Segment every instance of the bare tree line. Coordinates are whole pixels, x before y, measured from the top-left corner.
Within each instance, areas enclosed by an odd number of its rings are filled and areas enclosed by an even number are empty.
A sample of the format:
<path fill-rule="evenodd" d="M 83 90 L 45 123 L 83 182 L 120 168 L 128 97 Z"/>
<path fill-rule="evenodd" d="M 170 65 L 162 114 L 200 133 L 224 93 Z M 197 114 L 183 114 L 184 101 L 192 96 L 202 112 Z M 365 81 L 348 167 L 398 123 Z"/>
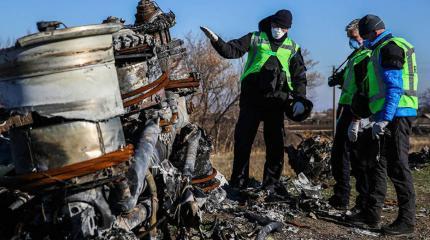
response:
<path fill-rule="evenodd" d="M 2 39 L 0 36 L 0 49 L 7 48 L 13 46 L 15 44 L 15 40 L 11 39 L 13 38 Z"/>

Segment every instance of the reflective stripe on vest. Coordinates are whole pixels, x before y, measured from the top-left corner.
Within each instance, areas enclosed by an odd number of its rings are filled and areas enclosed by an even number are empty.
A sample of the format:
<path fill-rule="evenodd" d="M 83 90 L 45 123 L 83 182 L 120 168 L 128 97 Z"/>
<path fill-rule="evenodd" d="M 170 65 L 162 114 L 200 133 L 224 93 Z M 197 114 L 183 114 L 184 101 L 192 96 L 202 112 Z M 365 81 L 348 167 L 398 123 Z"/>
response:
<path fill-rule="evenodd" d="M 416 60 L 413 46 L 405 40 L 401 38 L 391 38 L 384 42 L 373 51 L 368 67 L 369 87 L 369 107 L 373 114 L 383 109 L 386 95 L 386 89 L 383 77 L 383 70 L 380 61 L 380 49 L 390 42 L 394 42 L 398 46 L 404 50 L 405 54 L 405 63 L 402 70 L 403 87 L 404 93 L 401 97 L 398 107 L 405 108 L 411 108 L 418 109 L 418 100 L 417 93 L 418 77 L 416 67 Z"/>
<path fill-rule="evenodd" d="M 256 32 L 252 34 L 250 49 L 248 57 L 244 72 L 241 78 L 242 81 L 245 78 L 250 74 L 260 72 L 261 69 L 270 57 L 273 56 L 277 57 L 282 66 L 282 71 L 285 73 L 287 82 L 291 91 L 293 89 L 289 70 L 289 64 L 291 57 L 295 55 L 299 48 L 297 44 L 289 38 L 285 39 L 282 45 L 278 48 L 277 52 L 273 52 L 271 48 L 270 42 L 265 32 Z"/>
<path fill-rule="evenodd" d="M 343 76 L 344 81 L 343 82 L 342 87 L 342 91 L 341 95 L 339 99 L 339 104 L 350 105 L 351 105 L 352 101 L 352 99 L 358 88 L 357 87 L 355 79 L 355 66 L 359 64 L 365 59 L 371 55 L 371 51 L 366 49 L 362 49 L 358 51 L 349 59 L 347 66 L 345 68 L 345 72 Z"/>

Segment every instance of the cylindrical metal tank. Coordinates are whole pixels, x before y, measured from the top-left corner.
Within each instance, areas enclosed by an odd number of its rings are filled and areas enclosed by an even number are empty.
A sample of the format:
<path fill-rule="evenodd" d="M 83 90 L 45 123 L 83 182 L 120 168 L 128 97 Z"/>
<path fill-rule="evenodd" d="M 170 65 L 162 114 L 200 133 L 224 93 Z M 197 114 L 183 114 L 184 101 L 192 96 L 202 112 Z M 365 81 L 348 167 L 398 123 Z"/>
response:
<path fill-rule="evenodd" d="M 122 26 L 117 24 L 100 24 L 54 30 L 37 33 L 18 39 L 15 47 L 0 51 L 0 105 L 8 109 L 15 109 L 22 112 L 34 111 L 43 116 L 49 117 L 58 116 L 70 119 L 76 119 L 96 121 L 107 119 L 120 115 L 124 111 L 121 98 L 115 65 L 112 43 L 112 33 L 119 31 Z"/>

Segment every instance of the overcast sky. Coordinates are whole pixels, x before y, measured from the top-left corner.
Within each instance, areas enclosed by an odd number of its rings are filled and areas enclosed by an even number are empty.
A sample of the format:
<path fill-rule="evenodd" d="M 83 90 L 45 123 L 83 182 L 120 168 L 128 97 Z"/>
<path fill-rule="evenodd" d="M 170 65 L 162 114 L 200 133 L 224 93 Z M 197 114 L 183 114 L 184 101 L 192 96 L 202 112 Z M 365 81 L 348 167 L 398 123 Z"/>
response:
<path fill-rule="evenodd" d="M 170 10 L 174 11 L 177 17 L 177 24 L 172 31 L 174 36 L 180 38 L 190 32 L 198 33 L 200 24 L 208 26 L 227 40 L 238 37 L 257 29 L 258 21 L 280 9 L 290 9 L 293 13 L 293 26 L 289 35 L 298 43 L 311 52 L 311 57 L 319 62 L 316 69 L 325 76 L 323 85 L 317 89 L 316 94 L 317 99 L 316 104 L 318 111 L 331 106 L 331 91 L 326 85 L 326 79 L 330 73 L 331 66 L 340 64 L 351 51 L 345 36 L 344 27 L 350 20 L 361 17 L 369 13 L 378 15 L 384 20 L 386 25 L 395 35 L 403 37 L 413 44 L 416 48 L 421 91 L 430 87 L 430 49 L 427 45 L 430 34 L 428 27 L 429 20 L 430 0 L 326 0 L 322 1 L 308 0 L 178 0 L 158 0 L 159 5 L 166 11 Z M 70 26 L 99 23 L 108 16 L 112 15 L 124 18 L 129 23 L 133 23 L 137 0 L 1 0 L 0 5 L 0 40 L 15 39 L 28 33 L 36 31 L 35 22 L 42 20 L 59 20 Z"/>

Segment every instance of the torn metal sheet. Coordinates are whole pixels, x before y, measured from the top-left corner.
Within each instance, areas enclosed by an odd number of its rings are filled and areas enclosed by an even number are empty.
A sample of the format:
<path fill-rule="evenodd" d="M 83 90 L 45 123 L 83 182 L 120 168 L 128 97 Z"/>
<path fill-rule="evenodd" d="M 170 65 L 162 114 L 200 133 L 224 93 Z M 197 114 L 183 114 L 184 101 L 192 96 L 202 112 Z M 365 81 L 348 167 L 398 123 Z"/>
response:
<path fill-rule="evenodd" d="M 353 232 L 362 236 L 376 237 L 380 237 L 382 235 L 379 233 L 371 231 L 358 228 L 354 228 L 353 231 Z"/>
<path fill-rule="evenodd" d="M 293 180 L 293 183 L 297 191 L 304 193 L 307 197 L 317 199 L 321 199 L 322 197 L 321 192 L 322 190 L 320 185 L 313 185 L 303 173 L 301 173 L 298 175 L 298 179 Z"/>
<path fill-rule="evenodd" d="M 146 85 L 155 81 L 161 77 L 162 73 L 161 69 L 157 60 L 153 59 L 147 61 L 134 64 L 130 64 L 123 66 L 117 68 L 119 82 L 121 94 L 125 94 L 131 92 L 140 88 Z"/>
<path fill-rule="evenodd" d="M 181 129 L 190 123 L 190 118 L 189 114 L 187 110 L 187 103 L 185 97 L 178 97 L 177 100 L 177 108 L 178 116 L 176 125 L 178 129 Z"/>

